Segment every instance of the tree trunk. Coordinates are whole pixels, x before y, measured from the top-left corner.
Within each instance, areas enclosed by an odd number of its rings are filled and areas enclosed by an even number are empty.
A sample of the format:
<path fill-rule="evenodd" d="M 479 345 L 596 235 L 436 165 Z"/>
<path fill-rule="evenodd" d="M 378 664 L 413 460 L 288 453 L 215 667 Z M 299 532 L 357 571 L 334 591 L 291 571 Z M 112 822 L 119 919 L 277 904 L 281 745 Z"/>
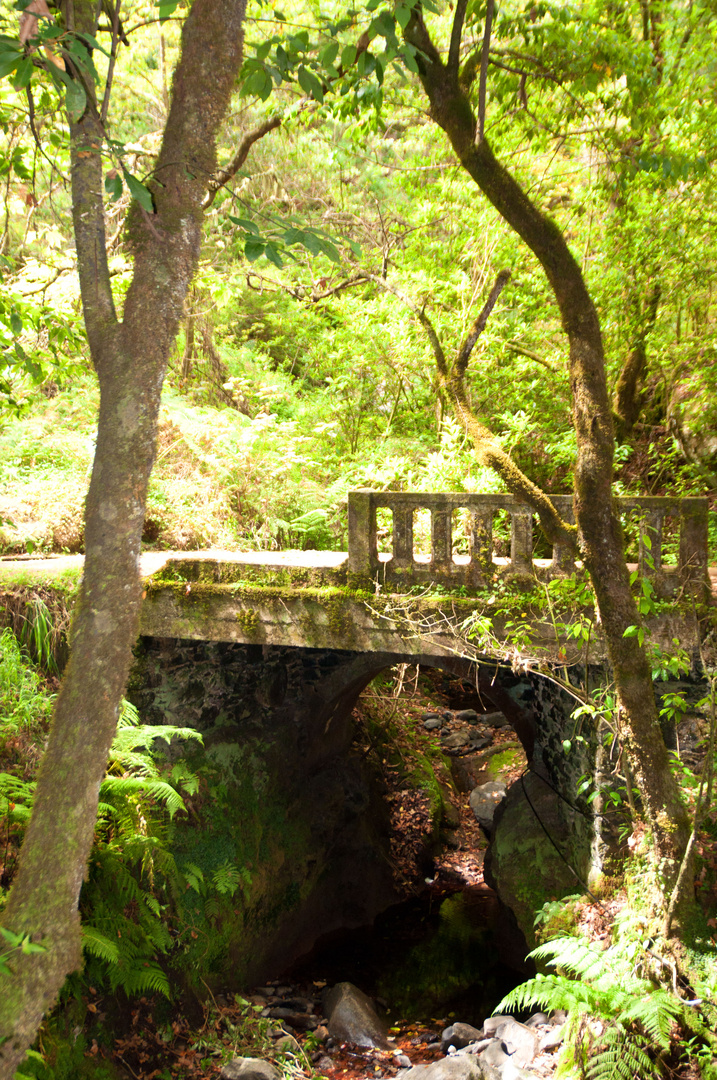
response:
<path fill-rule="evenodd" d="M 415 11 L 404 35 L 418 50 L 419 75 L 430 104 L 431 115 L 447 135 L 464 169 L 541 262 L 555 296 L 569 343 L 569 369 L 577 447 L 574 498 L 579 548 L 596 594 L 598 613 L 614 674 L 621 730 L 653 842 L 654 865 L 658 870 L 663 897 L 674 885 L 689 834 L 689 819 L 677 785 L 670 770 L 668 754 L 661 734 L 650 669 L 644 650 L 634 637 L 624 638 L 626 628 L 640 621 L 630 586 L 621 526 L 613 507 L 612 490 L 614 440 L 599 319 L 579 268 L 558 226 L 535 207 L 511 174 L 497 161 L 486 139 L 478 140 L 478 125 L 458 70 L 458 49 L 452 49 L 447 64 L 443 63 L 420 16 Z M 466 6 L 457 4 L 452 40 L 457 39 L 456 27 Z"/>
<path fill-rule="evenodd" d="M 72 204 L 83 309 L 92 358 L 101 384 L 97 445 L 86 508 L 84 577 L 73 623 L 71 655 L 55 708 L 46 752 L 39 774 L 32 817 L 21 852 L 18 871 L 3 918 L 3 926 L 44 946 L 37 955 L 14 950 L 8 961 L 12 974 L 3 978 L 0 999 L 0 1079 L 9 1080 L 31 1044 L 44 1013 L 52 1006 L 67 974 L 81 965 L 81 946 L 78 901 L 93 838 L 99 790 L 136 639 L 141 601 L 139 558 L 148 483 L 153 462 L 161 390 L 170 351 L 198 257 L 203 199 L 215 166 L 215 142 L 241 62 L 244 0 L 194 0 L 183 29 L 181 57 L 174 76 L 170 112 L 151 188 L 156 212 L 150 215 L 133 204 L 129 230 L 136 260 L 121 324 L 116 318 L 107 266 L 102 198 L 102 129 L 92 100 L 80 122 L 71 125 Z M 75 0 L 73 29 L 94 34 L 96 5 L 90 0 Z"/>
<path fill-rule="evenodd" d="M 641 409 L 641 392 L 647 368 L 647 340 L 655 325 L 661 292 L 660 284 L 654 284 L 645 312 L 643 312 L 638 299 L 636 305 L 636 324 L 633 340 L 626 359 L 620 371 L 616 385 L 613 400 L 614 410 L 617 422 L 618 436 L 621 440 L 630 435 L 639 417 Z"/>

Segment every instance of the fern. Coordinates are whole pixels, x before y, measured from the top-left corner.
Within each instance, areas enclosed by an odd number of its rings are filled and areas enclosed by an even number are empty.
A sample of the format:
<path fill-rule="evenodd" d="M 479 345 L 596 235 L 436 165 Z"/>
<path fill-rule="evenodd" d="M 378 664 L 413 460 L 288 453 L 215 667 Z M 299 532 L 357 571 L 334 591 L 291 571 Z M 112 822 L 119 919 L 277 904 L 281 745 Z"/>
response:
<path fill-rule="evenodd" d="M 610 1027 L 597 1046 L 592 1048 L 584 1069 L 587 1080 L 632 1080 L 636 1077 L 648 1078 L 661 1076 L 659 1068 L 649 1055 L 650 1041 L 636 1033 L 629 1033 L 620 1027 Z"/>
<path fill-rule="evenodd" d="M 661 1074 L 654 1057 L 669 1050 L 675 1023 L 695 1031 L 695 1016 L 680 998 L 649 980 L 634 976 L 628 956 L 633 954 L 621 942 L 603 951 L 579 938 L 562 936 L 540 946 L 529 955 L 559 969 L 557 974 L 539 975 L 511 991 L 497 1006 L 496 1011 L 521 1010 L 537 1006 L 548 1010 L 563 1009 L 567 1012 L 565 1064 L 574 1066 L 585 1080 L 648 1080 Z"/>
<path fill-rule="evenodd" d="M 120 953 L 116 942 L 93 926 L 83 922 L 81 930 L 83 951 L 110 965 L 119 963 Z"/>

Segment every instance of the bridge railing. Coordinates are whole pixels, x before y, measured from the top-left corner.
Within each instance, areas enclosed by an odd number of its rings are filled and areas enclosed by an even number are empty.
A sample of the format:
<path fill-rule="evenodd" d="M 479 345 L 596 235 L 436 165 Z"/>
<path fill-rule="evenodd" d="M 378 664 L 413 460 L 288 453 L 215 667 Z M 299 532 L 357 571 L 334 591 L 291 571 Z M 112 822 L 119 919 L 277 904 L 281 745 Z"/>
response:
<path fill-rule="evenodd" d="M 348 522 L 349 572 L 388 583 L 432 582 L 453 589 L 462 586 L 483 587 L 501 577 L 536 576 L 543 580 L 573 572 L 577 565 L 570 547 L 553 545 L 551 558 L 534 558 L 538 529 L 536 515 L 514 496 L 503 494 L 380 492 L 361 490 L 348 493 Z M 616 503 L 627 530 L 634 534 L 637 560 L 641 573 L 653 580 L 658 595 L 669 596 L 681 588 L 702 589 L 707 581 L 708 499 L 641 496 L 617 498 Z M 551 500 L 565 521 L 574 522 L 572 495 L 551 495 Z M 379 544 L 389 550 L 379 551 Z"/>

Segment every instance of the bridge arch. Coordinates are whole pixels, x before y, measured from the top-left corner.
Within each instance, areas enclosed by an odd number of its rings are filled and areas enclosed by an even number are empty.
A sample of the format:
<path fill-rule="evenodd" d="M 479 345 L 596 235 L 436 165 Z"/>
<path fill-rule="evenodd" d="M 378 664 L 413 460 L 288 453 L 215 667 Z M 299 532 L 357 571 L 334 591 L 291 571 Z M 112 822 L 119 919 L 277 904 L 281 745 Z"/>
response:
<path fill-rule="evenodd" d="M 207 879 L 227 860 L 248 865 L 251 879 L 239 908 L 229 905 L 224 922 L 227 946 L 217 974 L 226 980 L 228 962 L 239 986 L 277 974 L 328 931 L 370 924 L 378 913 L 399 899 L 387 859 L 387 807 L 366 765 L 354 751 L 351 714 L 363 689 L 381 672 L 400 663 L 421 664 L 476 683 L 486 703 L 505 714 L 525 748 L 531 771 L 527 778 L 529 798 L 561 846 L 567 845 L 586 876 L 593 841 L 591 823 L 560 797 L 561 788 L 575 790 L 575 768 L 590 769 L 589 760 L 566 771 L 562 740 L 568 737 L 569 705 L 546 679 L 526 673 L 515 674 L 488 658 L 479 664 L 454 656 L 410 651 L 373 653 L 185 639 L 142 637 L 128 693 L 145 721 L 195 727 L 204 734 L 205 748 L 191 760 L 206 784 L 192 808 L 193 821 L 176 824 L 178 858 L 199 865 Z M 509 904 L 523 904 L 532 924 L 535 883 L 542 872 L 559 891 L 554 859 L 548 867 L 531 863 L 530 845 L 543 836 L 540 823 L 526 824 L 524 787 L 509 794 L 501 826 L 508 847 L 497 834 L 493 874 L 505 878 Z M 530 889 L 513 882 L 516 857 L 529 867 Z M 571 873 L 564 892 L 580 891 Z"/>

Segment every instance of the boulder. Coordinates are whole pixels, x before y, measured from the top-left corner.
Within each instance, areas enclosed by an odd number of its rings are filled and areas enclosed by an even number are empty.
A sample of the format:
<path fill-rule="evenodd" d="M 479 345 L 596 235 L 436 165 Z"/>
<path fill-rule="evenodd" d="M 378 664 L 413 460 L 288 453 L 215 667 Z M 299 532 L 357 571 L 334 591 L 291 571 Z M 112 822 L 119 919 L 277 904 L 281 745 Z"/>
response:
<path fill-rule="evenodd" d="M 576 873 L 584 881 L 590 876 L 592 836 L 586 819 L 571 810 L 536 772 L 528 772 L 520 782 L 512 785 L 496 813 L 493 823 L 492 841 L 484 863 L 485 882 L 497 892 L 502 903 L 512 911 L 530 949 L 536 946 L 534 915 L 547 902 L 576 892 Z"/>
<path fill-rule="evenodd" d="M 564 1040 L 564 1025 L 560 1025 L 547 1032 L 540 1041 L 539 1048 L 542 1051 L 552 1051 L 561 1045 Z"/>
<path fill-rule="evenodd" d="M 429 718 L 424 721 L 423 724 L 425 730 L 430 731 L 440 730 L 443 726 L 443 721 L 439 718 Z"/>
<path fill-rule="evenodd" d="M 457 731 L 447 736 L 444 741 L 443 748 L 448 749 L 460 749 L 468 746 L 471 741 L 469 733 L 465 731 Z"/>
<path fill-rule="evenodd" d="M 535 1033 L 529 1028 L 510 1017 L 506 1020 L 496 1029 L 495 1036 L 503 1042 L 509 1053 L 513 1064 L 522 1067 L 529 1065 L 534 1061 L 538 1047 L 538 1041 Z"/>
<path fill-rule="evenodd" d="M 221 1068 L 220 1075 L 221 1080 L 281 1080 L 281 1073 L 274 1065 L 262 1059 L 247 1057 L 235 1057 Z"/>
<path fill-rule="evenodd" d="M 388 1040 L 386 1026 L 379 1017 L 370 998 L 350 982 L 342 982 L 330 989 L 324 997 L 324 1011 L 328 1021 L 328 1030 L 331 1037 L 342 1042 L 349 1042 L 361 1047 L 391 1050 L 395 1048 Z"/>
<path fill-rule="evenodd" d="M 546 1013 L 538 1012 L 530 1016 L 532 1017 L 525 1021 L 525 1026 L 530 1028 L 542 1025 L 549 1024 L 549 1019 Z"/>
<path fill-rule="evenodd" d="M 503 1066 L 510 1060 L 506 1045 L 499 1039 L 493 1039 L 485 1049 L 479 1055 L 478 1060 L 484 1064 L 498 1070 L 502 1070 Z"/>
<path fill-rule="evenodd" d="M 301 1047 L 298 1041 L 292 1035 L 286 1034 L 281 1034 L 275 1039 L 274 1046 L 275 1052 L 285 1054 L 301 1054 Z"/>
<path fill-rule="evenodd" d="M 479 824 L 488 832 L 492 831 L 493 821 L 497 808 L 506 796 L 507 788 L 505 784 L 499 781 L 492 781 L 475 787 L 470 796 L 470 806 Z"/>
<path fill-rule="evenodd" d="M 317 1026 L 319 1021 L 317 1017 L 307 1012 L 299 1012 L 298 1010 L 281 1006 L 266 1008 L 261 1014 L 272 1019 L 278 1019 L 298 1030 L 309 1030 Z"/>
<path fill-rule="evenodd" d="M 509 1058 L 500 1071 L 501 1080 L 536 1080 L 537 1074 L 530 1070 L 524 1069 L 514 1064 L 512 1058 Z"/>
<path fill-rule="evenodd" d="M 481 718 L 482 723 L 495 728 L 500 728 L 510 726 L 510 722 L 501 711 L 497 711 L 490 713 L 484 714 Z"/>
<path fill-rule="evenodd" d="M 500 1073 L 488 1062 L 483 1062 L 478 1058 L 466 1055 L 446 1057 L 430 1064 L 418 1065 L 401 1074 L 403 1080 L 500 1080 Z"/>
<path fill-rule="evenodd" d="M 470 1044 L 479 1041 L 483 1036 L 482 1031 L 470 1025 L 458 1022 L 451 1025 L 443 1030 L 441 1044 L 442 1051 L 445 1055 L 449 1046 L 453 1046 L 457 1051 Z"/>
<path fill-rule="evenodd" d="M 476 724 L 478 723 L 479 719 L 478 713 L 472 709 L 464 709 L 466 710 L 461 710 L 456 713 L 456 720 L 463 723 Z"/>
<path fill-rule="evenodd" d="M 497 1015 L 486 1018 L 483 1025 L 483 1035 L 486 1037 L 493 1037 L 502 1023 L 513 1018 L 508 1014 L 499 1014 Z"/>

